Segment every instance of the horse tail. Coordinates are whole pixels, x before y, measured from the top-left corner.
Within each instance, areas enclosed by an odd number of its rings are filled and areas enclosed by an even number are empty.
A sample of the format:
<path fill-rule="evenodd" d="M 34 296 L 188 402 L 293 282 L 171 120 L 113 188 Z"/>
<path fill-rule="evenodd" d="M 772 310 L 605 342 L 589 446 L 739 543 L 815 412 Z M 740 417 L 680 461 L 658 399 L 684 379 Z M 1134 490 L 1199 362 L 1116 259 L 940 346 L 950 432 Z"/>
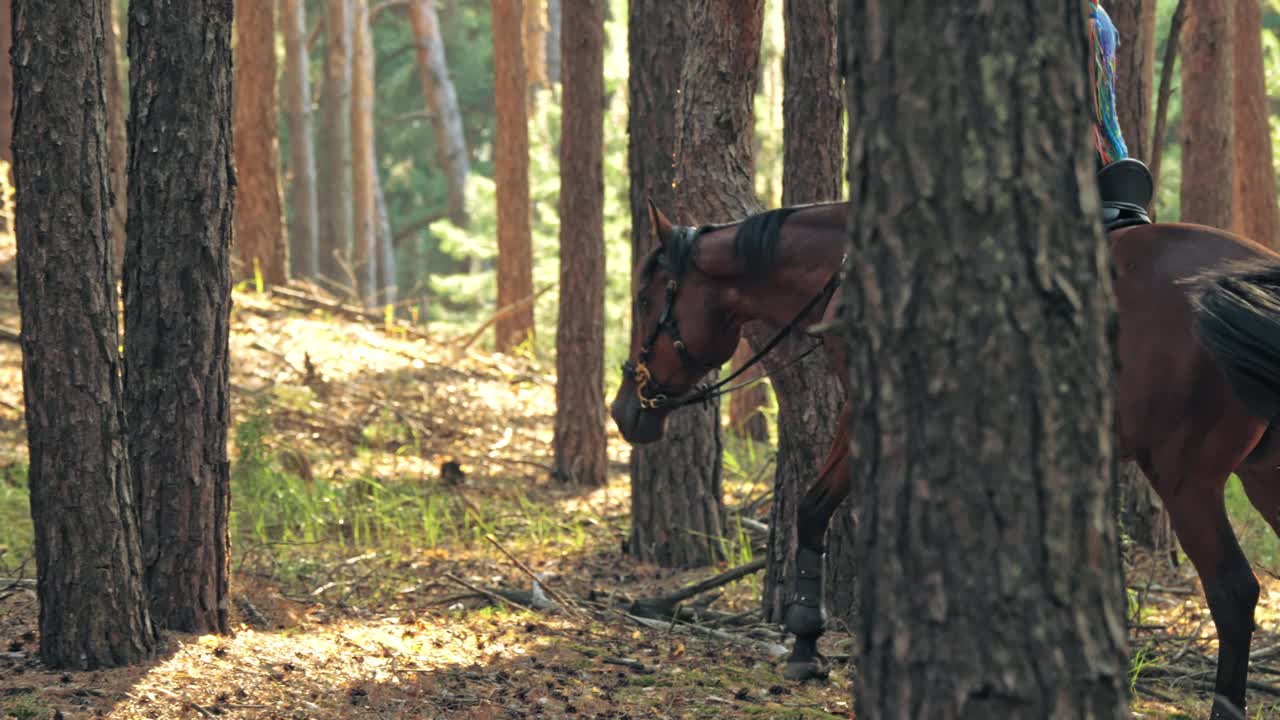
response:
<path fill-rule="evenodd" d="M 1239 397 L 1252 411 L 1269 420 L 1280 415 L 1280 260 L 1267 260 L 1229 268 L 1224 272 L 1200 279 L 1198 290 L 1192 296 L 1195 329 L 1201 343 L 1214 359 Z"/>

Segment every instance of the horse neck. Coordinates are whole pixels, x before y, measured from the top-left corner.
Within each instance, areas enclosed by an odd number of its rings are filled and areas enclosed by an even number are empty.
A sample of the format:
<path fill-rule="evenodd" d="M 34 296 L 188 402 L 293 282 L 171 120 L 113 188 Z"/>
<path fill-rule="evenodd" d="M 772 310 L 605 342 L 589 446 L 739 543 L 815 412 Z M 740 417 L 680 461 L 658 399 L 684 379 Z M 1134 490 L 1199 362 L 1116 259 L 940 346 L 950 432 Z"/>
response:
<path fill-rule="evenodd" d="M 785 220 L 773 262 L 764 271 L 750 272 L 733 250 L 737 226 L 716 231 L 704 238 L 704 245 L 699 251 L 700 267 L 704 258 L 709 258 L 712 266 L 710 273 L 721 287 L 721 306 L 739 323 L 760 320 L 776 326 L 783 326 L 793 321 L 815 295 L 823 291 L 830 278 L 839 271 L 848 238 L 846 227 L 848 203 L 814 205 L 797 210 Z"/>

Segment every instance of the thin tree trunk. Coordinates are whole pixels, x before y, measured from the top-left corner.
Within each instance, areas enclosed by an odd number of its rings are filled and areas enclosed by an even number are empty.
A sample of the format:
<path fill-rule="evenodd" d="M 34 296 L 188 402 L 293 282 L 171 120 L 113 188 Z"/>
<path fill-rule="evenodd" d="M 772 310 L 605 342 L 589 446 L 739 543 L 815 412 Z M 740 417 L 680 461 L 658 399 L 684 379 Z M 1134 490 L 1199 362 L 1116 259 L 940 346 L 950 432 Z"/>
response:
<path fill-rule="evenodd" d="M 106 23 L 104 31 L 107 48 L 106 82 L 108 117 L 108 135 L 113 203 L 112 212 L 116 275 L 121 277 L 126 238 L 127 192 L 127 140 L 126 129 L 127 97 L 123 82 L 123 73 L 120 52 L 121 45 L 117 34 L 116 3 L 111 1 L 112 12 L 103 19 Z M 7 58 L 7 51 L 0 48 Z"/>
<path fill-rule="evenodd" d="M 380 302 L 394 306 L 398 300 L 397 274 L 397 264 L 392 233 L 383 185 L 379 175 L 376 179 L 376 204 L 378 220 L 378 245 L 380 249 L 378 268 L 379 276 Z"/>
<path fill-rule="evenodd" d="M 320 117 L 317 140 L 319 150 L 317 198 L 320 221 L 318 233 L 320 276 L 335 282 L 344 282 L 348 279 L 341 265 L 350 258 L 354 211 L 352 203 L 353 192 L 351 106 L 352 76 L 351 60 L 352 46 L 352 0 L 325 0 L 326 53 L 324 67 L 324 80 L 320 100 Z"/>
<path fill-rule="evenodd" d="M 267 286 L 287 284 L 289 276 L 288 246 L 286 240 L 279 184 L 278 115 L 276 97 L 275 3 L 264 0 L 236 0 L 235 4 L 234 129 L 237 176 L 237 197 L 235 221 L 235 241 L 245 277 L 253 277 L 259 272 Z"/>
<path fill-rule="evenodd" d="M 469 173 L 469 156 L 456 94 L 448 70 L 444 45 L 433 0 L 415 0 L 410 5 L 410 17 L 415 37 L 417 60 L 424 96 L 431 115 L 437 161 L 445 173 L 448 184 L 450 221 L 460 227 L 465 227 L 469 222 L 466 195 L 467 178 Z"/>
<path fill-rule="evenodd" d="M 728 423 L 729 430 L 740 437 L 760 443 L 767 443 L 769 439 L 768 422 L 763 412 L 769 397 L 769 387 L 762 382 L 729 394 Z M 735 351 L 730 363 L 731 371 L 735 372 L 740 368 L 755 354 L 749 342 L 744 338 Z M 738 377 L 743 383 L 758 380 L 764 376 L 763 365 L 757 364 Z"/>
<path fill-rule="evenodd" d="M 890 3 L 871 11 L 871 2 L 846 0 L 849 124 L 856 129 L 850 149 L 852 255 L 858 262 L 845 281 L 843 325 L 850 350 L 854 493 L 861 490 L 864 504 L 857 535 L 861 603 L 854 699 L 858 718 L 1128 718 L 1125 632 L 1112 486 L 1113 363 L 1107 329 L 1112 306 L 1105 239 L 1079 196 L 1079 178 L 1092 176 L 1095 162 L 1086 148 L 1088 113 L 1062 111 L 1087 107 L 1086 41 L 1079 3 Z M 1055 218 L 1019 233 L 1025 218 Z"/>
<path fill-rule="evenodd" d="M 836 200 L 842 196 L 843 102 L 838 71 L 837 11 L 834 0 L 786 0 L 784 11 L 786 42 L 783 64 L 784 87 L 783 116 L 783 205 Z M 812 341 L 808 339 L 790 338 L 765 360 L 779 401 L 778 458 L 770 523 L 770 542 L 763 598 L 763 613 L 767 621 L 781 623 L 794 590 L 795 557 L 798 548 L 796 510 L 830 448 L 844 397 L 825 356 L 814 352 L 797 365 L 782 370 L 789 358 L 800 356 Z M 853 512 L 857 497 L 834 515 L 828 531 L 824 606 L 839 610 L 839 619 L 846 624 L 852 620 L 855 596 L 851 573 L 845 565 L 851 556 Z M 759 326 L 747 329 L 753 344 L 761 347 L 779 328 Z"/>
<path fill-rule="evenodd" d="M 547 17 L 545 4 L 546 0 L 521 0 L 523 13 L 525 66 L 530 103 L 529 110 L 531 115 L 535 107 L 534 102 L 535 92 L 548 87 L 546 67 Z"/>
<path fill-rule="evenodd" d="M 1160 81 L 1157 93 L 1154 128 L 1151 144 L 1150 159 L 1150 168 L 1154 184 L 1155 194 L 1159 193 L 1162 161 L 1166 139 L 1166 130 L 1169 102 L 1172 94 L 1173 72 L 1181 42 L 1183 28 L 1186 20 L 1188 0 L 1178 0 L 1171 18 L 1169 31 L 1162 63 Z M 1151 215 L 1152 221 L 1159 221 L 1152 207 Z"/>
<path fill-rule="evenodd" d="M 1280 247 L 1280 209 L 1277 199 L 1262 43 L 1261 6 L 1259 0 L 1245 0 L 1235 5 L 1233 48 L 1234 70 L 1234 145 L 1233 231 L 1273 248 Z"/>
<path fill-rule="evenodd" d="M 352 66 L 352 94 L 351 111 L 354 225 L 355 237 L 354 269 L 357 275 L 359 294 L 364 305 L 369 308 L 377 304 L 378 284 L 377 206 L 376 201 L 377 168 L 374 158 L 374 138 L 373 129 L 375 69 L 369 18 L 368 0 L 355 0 Z"/>
<path fill-rule="evenodd" d="M 606 0 L 580 0 L 567 20 L 562 56 L 568 58 L 562 94 L 562 135 L 575 141 L 560 143 L 560 302 L 556 344 L 557 372 L 554 440 L 555 474 L 566 482 L 597 487 L 607 482 L 607 448 L 604 385 L 605 262 L 603 149 L 605 18 Z"/>
<path fill-rule="evenodd" d="M 13 41 L 13 0 L 0 0 L 0 160 L 11 166 L 14 161 L 14 154 L 12 146 L 14 131 L 14 118 L 12 113 L 14 104 L 14 73 L 11 63 L 11 49 Z M 13 183 L 12 168 L 10 167 L 6 180 Z"/>
<path fill-rule="evenodd" d="M 230 256 L 235 181 L 232 163 L 232 0 L 190 0 L 184 13 L 170 13 L 168 0 L 130 0 L 130 144 L 128 239 L 125 262 L 125 389 L 129 454 L 142 531 L 146 578 L 154 621 L 161 627 L 184 632 L 229 632 L 229 466 L 226 443 L 229 420 L 228 336 L 231 287 Z"/>
<path fill-rule="evenodd" d="M 286 52 L 286 74 L 290 154 L 289 197 L 293 212 L 293 221 L 288 230 L 294 274 L 308 278 L 319 276 L 319 255 L 316 162 L 313 143 L 312 98 L 306 42 L 307 28 L 304 0 L 282 0 L 282 24 L 284 28 Z"/>
<path fill-rule="evenodd" d="M 554 84 L 561 84 L 561 66 L 562 6 L 562 0 L 546 0 L 547 8 L 546 72 L 548 82 Z"/>
<path fill-rule="evenodd" d="M 17 102 L 13 125 L 16 196 L 17 259 L 31 512 L 34 527 L 41 658 L 52 668 L 93 669 L 133 663 L 151 655 L 157 642 L 144 593 L 142 555 L 127 456 L 122 438 L 123 412 L 111 219 L 104 66 L 108 61 L 104 33 L 110 6 L 106 0 L 18 0 L 14 4 L 16 65 L 12 77 Z"/>
<path fill-rule="evenodd" d="M 723 531 L 721 443 L 718 399 L 704 407 L 687 407 L 669 416 L 664 440 L 633 448 L 630 457 L 632 521 L 628 552 L 637 559 L 669 567 L 690 567 L 708 564 L 723 556 L 718 541 Z M 652 250 L 656 239 L 649 221 L 646 198 L 663 208 L 674 206 L 674 168 L 672 164 L 676 120 L 670 102 L 680 88 L 680 76 L 689 29 L 683 5 L 665 0 L 629 0 L 628 47 L 630 58 L 628 144 L 633 269 Z M 633 337 L 633 351 L 640 339 Z"/>
<path fill-rule="evenodd" d="M 1231 0 L 1190 0 L 1186 27 L 1182 37 L 1182 175 L 1180 197 L 1180 220 L 1224 229 L 1232 228 L 1234 169 L 1233 134 L 1234 75 L 1233 69 Z"/>
<path fill-rule="evenodd" d="M 494 178 L 496 186 L 498 252 L 497 275 L 497 308 L 505 308 L 533 295 L 529 184 L 528 167 L 529 145 L 526 106 L 527 92 L 524 45 L 525 32 L 521 0 L 491 0 L 494 56 L 496 126 L 494 162 Z M 495 323 L 496 349 L 500 352 L 509 352 L 532 336 L 534 329 L 533 303 L 526 303 Z"/>

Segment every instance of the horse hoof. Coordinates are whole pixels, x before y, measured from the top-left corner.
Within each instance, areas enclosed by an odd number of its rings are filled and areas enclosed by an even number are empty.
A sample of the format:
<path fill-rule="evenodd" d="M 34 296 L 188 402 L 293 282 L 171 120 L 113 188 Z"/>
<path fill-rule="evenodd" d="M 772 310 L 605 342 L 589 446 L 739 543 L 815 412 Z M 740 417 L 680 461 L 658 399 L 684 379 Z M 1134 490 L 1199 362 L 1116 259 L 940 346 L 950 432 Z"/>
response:
<path fill-rule="evenodd" d="M 804 682 L 814 680 L 826 680 L 830 673 L 827 663 L 819 659 L 800 661 L 789 661 L 786 665 L 783 675 L 786 680 L 797 682 Z"/>

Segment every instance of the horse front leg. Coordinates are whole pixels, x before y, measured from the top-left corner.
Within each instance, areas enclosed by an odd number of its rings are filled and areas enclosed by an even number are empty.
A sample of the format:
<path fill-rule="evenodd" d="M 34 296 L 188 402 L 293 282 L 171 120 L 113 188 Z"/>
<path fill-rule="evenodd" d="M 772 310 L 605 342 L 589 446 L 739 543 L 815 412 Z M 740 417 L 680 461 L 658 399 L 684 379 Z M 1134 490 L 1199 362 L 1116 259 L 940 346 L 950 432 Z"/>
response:
<path fill-rule="evenodd" d="M 818 652 L 817 643 L 826 628 L 826 614 L 823 604 L 823 579 L 825 552 L 825 535 L 833 514 L 850 492 L 850 484 L 848 422 L 849 414 L 847 406 L 841 414 L 839 430 L 816 481 L 802 498 L 797 511 L 797 529 L 798 541 L 794 598 L 787 608 L 784 618 L 784 628 L 796 637 L 793 649 L 783 674 L 786 679 L 799 681 L 826 678 L 829 669 L 825 658 Z"/>

